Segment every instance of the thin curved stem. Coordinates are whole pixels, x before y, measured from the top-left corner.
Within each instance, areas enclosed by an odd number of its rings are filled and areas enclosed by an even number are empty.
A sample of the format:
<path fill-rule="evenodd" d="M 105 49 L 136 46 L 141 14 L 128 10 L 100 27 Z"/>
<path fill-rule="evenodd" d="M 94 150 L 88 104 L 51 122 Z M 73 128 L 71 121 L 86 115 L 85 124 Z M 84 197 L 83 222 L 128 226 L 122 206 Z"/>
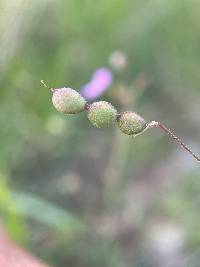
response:
<path fill-rule="evenodd" d="M 46 88 L 50 90 L 53 94 L 54 90 L 54 89 L 46 85 L 43 80 L 41 80 L 41 84 Z"/>
<path fill-rule="evenodd" d="M 163 124 L 163 123 L 155 121 L 150 122 L 147 126 L 147 128 L 152 128 L 154 127 L 162 129 L 165 133 L 166 133 L 178 144 L 187 151 L 198 161 L 200 161 L 200 157 L 196 154 L 183 142 L 182 141 L 179 137 L 176 137 L 178 136 Z"/>

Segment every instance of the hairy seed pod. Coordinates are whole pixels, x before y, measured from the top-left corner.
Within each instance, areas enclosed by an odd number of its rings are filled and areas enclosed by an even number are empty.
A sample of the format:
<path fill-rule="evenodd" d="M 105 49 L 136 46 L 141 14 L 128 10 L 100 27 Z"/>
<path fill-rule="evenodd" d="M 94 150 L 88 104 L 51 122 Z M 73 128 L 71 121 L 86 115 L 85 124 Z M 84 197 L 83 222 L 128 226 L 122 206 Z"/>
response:
<path fill-rule="evenodd" d="M 89 105 L 87 111 L 87 115 L 89 120 L 92 124 L 94 126 L 98 128 L 107 127 L 114 121 L 116 120 L 117 112 L 115 108 L 108 102 L 104 101 L 98 101 L 100 102 L 95 102 Z"/>
<path fill-rule="evenodd" d="M 117 119 L 117 123 L 120 130 L 124 133 L 128 135 L 136 135 L 142 132 L 147 126 L 147 124 L 143 118 L 141 117 L 136 113 L 129 111 L 124 112 L 120 113 Z"/>
<path fill-rule="evenodd" d="M 76 91 L 70 88 L 62 88 L 60 89 L 52 89 L 53 93 L 52 100 L 52 102 L 55 108 L 60 112 L 66 114 L 75 114 L 80 112 L 83 111 L 86 103 L 86 100 Z"/>

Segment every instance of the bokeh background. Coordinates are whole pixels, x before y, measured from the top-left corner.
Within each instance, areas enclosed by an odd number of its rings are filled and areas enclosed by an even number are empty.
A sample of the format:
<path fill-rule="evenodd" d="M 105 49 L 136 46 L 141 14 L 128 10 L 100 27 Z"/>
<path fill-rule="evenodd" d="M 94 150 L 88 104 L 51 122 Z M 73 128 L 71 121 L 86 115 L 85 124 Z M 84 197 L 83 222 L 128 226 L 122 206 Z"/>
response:
<path fill-rule="evenodd" d="M 200 97 L 200 2 L 195 0 L 109 0 L 105 1 L 83 0 L 0 0 L 0 208 L 1 220 L 14 241 L 52 266 L 93 267 L 187 267 L 200 266 L 200 165 L 190 155 L 175 144 L 161 130 L 153 129 L 136 138 L 123 135 L 116 126 L 106 129 L 96 129 L 92 127 L 84 113 L 76 115 L 66 116 L 58 113 L 51 104 L 51 92 L 41 86 L 40 80 L 44 79 L 49 85 L 56 88 L 67 86 L 81 90 L 82 86 L 88 82 L 96 69 L 103 67 L 109 68 L 113 74 L 113 84 L 98 99 L 110 101 L 121 111 L 134 110 L 144 117 L 147 121 L 160 120 L 175 131 L 195 151 L 200 152 L 200 119 L 199 115 Z"/>

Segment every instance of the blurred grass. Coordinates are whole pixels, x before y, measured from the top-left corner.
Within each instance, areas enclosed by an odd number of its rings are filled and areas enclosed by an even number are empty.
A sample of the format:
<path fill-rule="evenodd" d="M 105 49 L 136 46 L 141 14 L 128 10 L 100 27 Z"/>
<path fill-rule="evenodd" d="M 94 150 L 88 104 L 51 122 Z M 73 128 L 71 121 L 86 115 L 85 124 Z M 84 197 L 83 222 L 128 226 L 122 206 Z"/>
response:
<path fill-rule="evenodd" d="M 1 218 L 4 222 L 6 226 L 12 237 L 16 239 L 22 243 L 25 241 L 26 237 L 26 228 L 23 216 L 21 216 L 23 215 L 18 213 L 17 205 L 13 202 L 10 190 L 7 184 L 6 183 L 5 178 L 1 177 L 0 180 L 0 210 Z"/>
<path fill-rule="evenodd" d="M 79 231 L 84 229 L 83 224 L 76 218 L 66 211 L 50 203 L 44 201 L 35 196 L 27 195 L 23 193 L 17 192 L 15 192 L 12 197 L 12 199 L 15 204 L 17 208 L 18 213 L 26 217 L 37 221 L 55 229 L 55 230 L 59 230 L 64 232 L 65 233 L 73 234 L 73 232 Z"/>

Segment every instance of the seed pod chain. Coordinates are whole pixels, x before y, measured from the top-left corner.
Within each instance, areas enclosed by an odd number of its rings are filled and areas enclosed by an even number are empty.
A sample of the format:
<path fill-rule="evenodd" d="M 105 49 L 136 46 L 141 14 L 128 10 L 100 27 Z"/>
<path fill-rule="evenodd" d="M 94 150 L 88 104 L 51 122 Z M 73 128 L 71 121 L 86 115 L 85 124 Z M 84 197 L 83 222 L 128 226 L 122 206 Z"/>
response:
<path fill-rule="evenodd" d="M 65 88 L 54 89 L 46 85 L 42 79 L 41 81 L 42 85 L 47 88 L 53 93 L 52 98 L 52 102 L 55 108 L 60 112 L 66 114 L 76 114 L 85 111 L 90 122 L 93 126 L 98 128 L 107 127 L 115 122 L 119 129 L 125 134 L 129 135 L 136 136 L 142 133 L 151 128 L 158 128 L 164 131 L 172 139 L 198 161 L 200 161 L 200 157 L 191 150 L 173 131 L 166 127 L 163 123 L 155 121 L 148 123 L 139 115 L 136 113 L 131 111 L 127 111 L 119 113 L 117 111 L 109 102 L 104 101 L 100 101 L 89 104 L 76 90 L 69 88 Z"/>

